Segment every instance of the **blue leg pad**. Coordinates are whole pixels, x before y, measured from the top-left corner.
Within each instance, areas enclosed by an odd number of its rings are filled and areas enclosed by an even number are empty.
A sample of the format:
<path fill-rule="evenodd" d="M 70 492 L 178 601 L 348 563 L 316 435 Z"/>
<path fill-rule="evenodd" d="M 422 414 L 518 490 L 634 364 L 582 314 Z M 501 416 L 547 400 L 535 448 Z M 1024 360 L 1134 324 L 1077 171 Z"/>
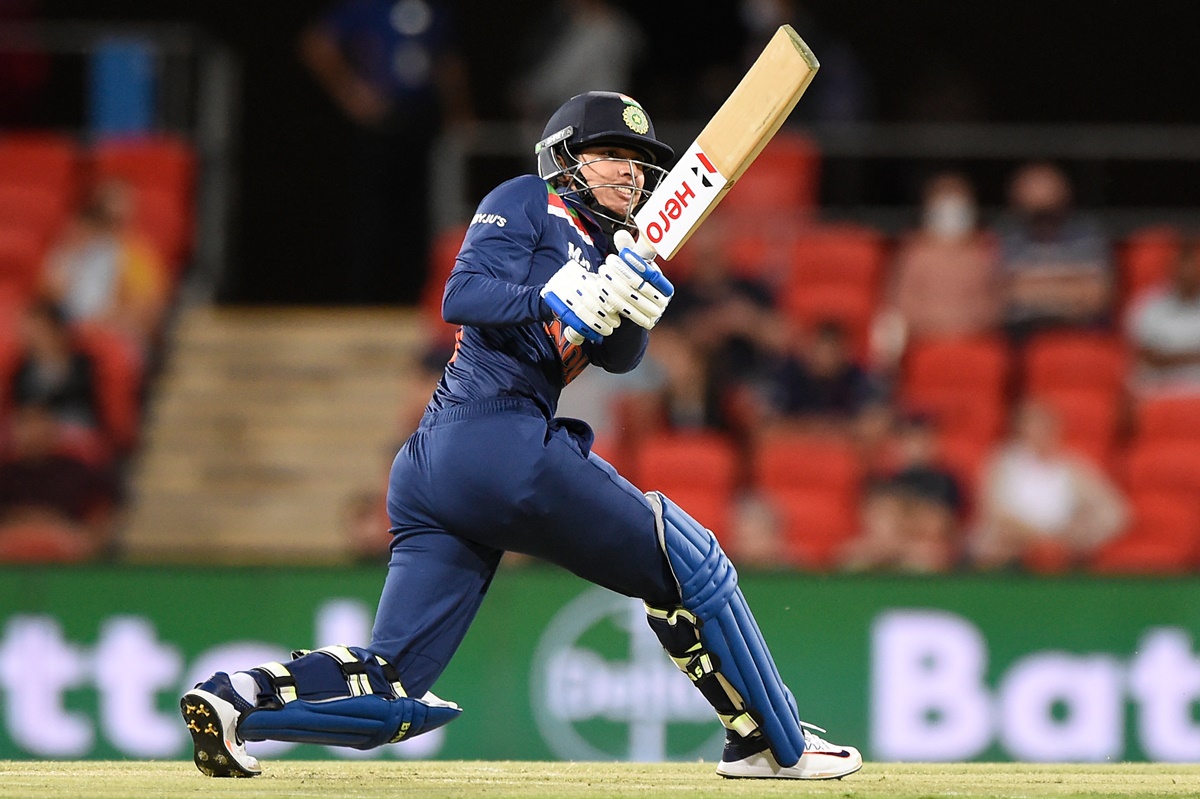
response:
<path fill-rule="evenodd" d="M 296 652 L 289 663 L 270 662 L 248 671 L 260 687 L 255 708 L 244 714 L 237 730 L 245 740 L 273 740 L 330 745 L 367 749 L 409 738 L 445 725 L 461 714 L 460 707 L 428 693 L 418 700 L 407 695 L 397 670 L 387 661 L 363 649 L 332 645 L 312 652 Z"/>
<path fill-rule="evenodd" d="M 713 703 L 726 726 L 745 736 L 748 724 L 756 724 L 780 766 L 796 765 L 806 746 L 795 701 L 779 674 L 757 624 L 737 583 L 736 571 L 713 534 L 658 491 L 646 495 L 659 520 L 660 543 L 678 583 L 684 614 L 647 607 L 651 624 L 673 658 Z M 682 631 L 693 626 L 699 645 L 688 648 L 686 658 L 682 649 L 673 650 Z M 713 684 L 720 685 L 724 695 L 719 703 L 711 696 Z"/>
<path fill-rule="evenodd" d="M 298 700 L 289 702 L 279 709 L 259 709 L 246 714 L 239 725 L 240 736 L 249 741 L 272 740 L 342 746 L 360 749 L 367 749 L 412 737 L 445 725 L 460 715 L 462 709 L 449 703 L 433 703 L 409 698 L 389 699 L 376 694 L 317 702 Z"/>

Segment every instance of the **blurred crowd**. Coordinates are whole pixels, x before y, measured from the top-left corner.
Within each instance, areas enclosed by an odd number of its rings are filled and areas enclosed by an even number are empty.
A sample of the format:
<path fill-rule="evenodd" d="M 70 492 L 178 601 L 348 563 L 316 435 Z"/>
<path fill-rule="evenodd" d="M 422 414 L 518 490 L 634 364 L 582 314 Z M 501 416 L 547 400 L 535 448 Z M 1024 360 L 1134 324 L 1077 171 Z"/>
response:
<path fill-rule="evenodd" d="M 175 297 L 180 270 L 189 249 L 194 155 L 187 143 L 169 138 L 111 141 L 85 147 L 66 135 L 28 132 L 0 137 L 0 560 L 78 561 L 111 556 L 116 551 L 127 465 L 138 445 L 145 377 L 162 353 L 164 324 Z"/>
<path fill-rule="evenodd" d="M 966 173 L 935 173 L 924 183 L 916 225 L 893 238 L 867 227 L 819 222 L 812 188 L 820 157 L 800 133 L 785 132 L 773 142 L 705 226 L 666 267 L 678 290 L 637 371 L 618 377 L 590 369 L 565 390 L 558 413 L 587 419 L 597 432 L 596 450 L 644 489 L 662 489 L 712 528 L 740 561 L 750 567 L 931 573 L 964 570 L 1181 572 L 1200 568 L 1200 253 L 1198 242 L 1169 227 L 1147 228 L 1117 241 L 1093 218 L 1074 207 L 1068 174 L 1051 162 L 1021 163 L 1010 175 L 1008 208 L 984 220 Z M 424 301 L 435 335 L 423 387 L 440 374 L 438 351 L 451 331 L 436 321 L 442 282 L 464 230 L 445 232 Z M 417 390 L 404 415 L 413 427 L 428 391 Z"/>
<path fill-rule="evenodd" d="M 1178 229 L 1157 226 L 1118 236 L 1076 206 L 1069 174 L 1049 161 L 1014 166 L 1003 212 L 984 215 L 970 172 L 940 172 L 923 179 L 914 224 L 897 236 L 864 226 L 821 222 L 821 195 L 848 183 L 821 178 L 847 165 L 826 162 L 800 126 L 783 131 L 667 269 L 679 290 L 640 368 L 620 377 L 589 369 L 565 391 L 559 414 L 587 419 L 597 433 L 596 450 L 641 487 L 662 489 L 714 530 L 742 565 L 761 568 L 932 573 L 965 570 L 1188 572 L 1200 568 L 1200 246 Z M 163 335 L 190 252 L 196 154 L 181 140 L 159 137 L 89 143 L 53 132 L 0 136 L 0 559 L 83 560 L 116 552 L 126 463 L 137 448 L 144 381 L 163 353 Z M 354 200 L 343 235 L 343 302 L 419 304 L 431 339 L 400 400 L 400 435 L 415 427 L 454 334 L 439 320 L 442 289 L 464 229 L 443 230 L 428 242 L 428 154 L 440 129 L 474 124 L 468 70 L 448 7 L 432 0 L 334 2 L 300 34 L 296 60 L 357 131 L 346 176 Z M 646 105 L 683 119 L 711 112 L 778 24 L 796 21 L 821 57 L 824 70 L 791 123 L 869 121 L 877 99 L 852 50 L 788 0 L 741 0 L 733 11 L 746 51 L 695 74 L 638 78 L 649 46 L 637 21 L 606 0 L 554 3 L 506 100 L 513 115 L 536 129 L 563 99 L 582 90 L 646 85 Z M 387 537 L 381 498 L 374 487 L 346 504 L 346 548 L 376 560 Z M 964 82 L 941 81 L 911 99 L 913 118 L 950 122 L 979 118 L 978 95 Z"/>

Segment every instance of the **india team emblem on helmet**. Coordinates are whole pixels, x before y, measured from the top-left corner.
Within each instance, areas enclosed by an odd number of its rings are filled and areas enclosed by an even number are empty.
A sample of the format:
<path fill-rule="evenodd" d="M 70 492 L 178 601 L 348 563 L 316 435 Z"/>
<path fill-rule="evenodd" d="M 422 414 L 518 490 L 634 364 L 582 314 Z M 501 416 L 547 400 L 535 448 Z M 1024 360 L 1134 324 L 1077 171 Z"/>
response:
<path fill-rule="evenodd" d="M 631 130 L 638 134 L 643 135 L 647 133 L 649 129 L 649 123 L 648 118 L 644 111 L 636 105 L 630 104 L 625 107 L 622 116 L 625 123 Z"/>

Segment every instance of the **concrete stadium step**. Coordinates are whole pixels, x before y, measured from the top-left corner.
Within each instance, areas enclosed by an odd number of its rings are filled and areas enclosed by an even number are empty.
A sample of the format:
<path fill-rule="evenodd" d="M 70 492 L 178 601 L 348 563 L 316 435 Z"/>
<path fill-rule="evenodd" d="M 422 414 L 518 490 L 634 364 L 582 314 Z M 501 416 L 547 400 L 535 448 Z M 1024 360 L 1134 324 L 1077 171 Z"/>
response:
<path fill-rule="evenodd" d="M 401 432 L 396 427 L 405 380 L 411 378 L 423 344 L 421 325 L 414 313 L 394 310 L 196 308 L 186 310 L 178 322 L 166 365 L 154 388 L 131 481 L 130 510 L 122 541 L 129 560 L 245 562 L 249 560 L 301 561 L 339 556 L 347 505 L 363 492 L 382 487 Z"/>

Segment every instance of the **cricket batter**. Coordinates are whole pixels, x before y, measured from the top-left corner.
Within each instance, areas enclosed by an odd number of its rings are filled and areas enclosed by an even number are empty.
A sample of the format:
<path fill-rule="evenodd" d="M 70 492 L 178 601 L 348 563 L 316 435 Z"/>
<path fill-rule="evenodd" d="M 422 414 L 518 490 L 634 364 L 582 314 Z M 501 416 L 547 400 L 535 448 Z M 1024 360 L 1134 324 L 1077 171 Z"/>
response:
<path fill-rule="evenodd" d="M 617 374 L 638 365 L 652 329 L 669 304 L 674 289 L 656 265 L 635 253 L 632 216 L 658 183 L 674 152 L 657 138 L 647 112 L 630 97 L 605 91 L 574 96 L 553 114 L 536 149 L 539 174 L 514 178 L 492 191 L 479 205 L 444 291 L 443 316 L 461 326 L 454 351 L 417 430 L 398 453 L 391 471 L 388 506 L 394 536 L 389 567 L 369 647 L 326 647 L 230 675 L 221 671 L 183 696 L 180 707 L 194 742 L 196 766 L 209 776 L 252 776 L 261 772 L 243 741 L 266 739 L 368 748 L 405 739 L 444 725 L 462 712 L 429 692 L 464 637 L 506 549 L 543 558 L 608 589 L 644 600 L 648 622 L 668 654 L 711 704 L 728 733 L 718 773 L 727 777 L 823 779 L 844 777 L 862 767 L 857 749 L 829 744 L 802 722 L 737 583 L 735 570 L 712 534 L 661 492 L 642 493 L 591 451 L 593 433 L 584 422 L 554 416 L 560 391 L 590 363 Z"/>

